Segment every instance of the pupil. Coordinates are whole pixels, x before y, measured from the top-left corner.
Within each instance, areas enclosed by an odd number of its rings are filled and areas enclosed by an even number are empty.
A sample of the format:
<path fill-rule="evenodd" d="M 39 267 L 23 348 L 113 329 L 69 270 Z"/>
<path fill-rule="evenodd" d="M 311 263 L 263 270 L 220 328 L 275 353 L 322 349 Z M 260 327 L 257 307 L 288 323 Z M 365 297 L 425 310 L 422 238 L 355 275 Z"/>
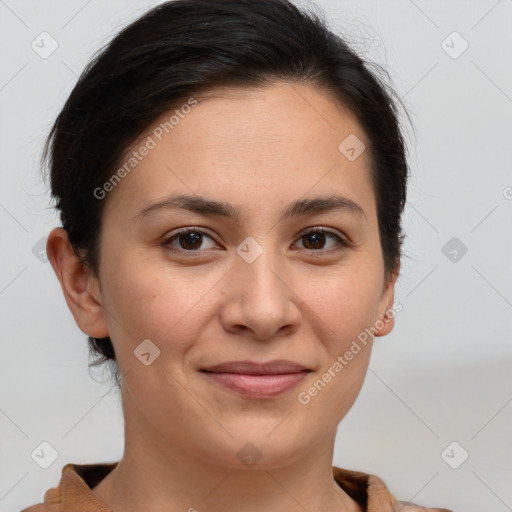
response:
<path fill-rule="evenodd" d="M 324 237 L 325 237 L 325 234 L 321 233 L 313 233 L 306 236 L 308 243 L 312 240 L 313 245 L 315 245 L 322 242 Z"/>
<path fill-rule="evenodd" d="M 202 236 L 194 233 L 188 233 L 183 236 L 185 243 L 181 246 L 186 249 L 194 248 L 198 248 L 195 246 L 200 238 Z M 189 245 L 187 246 L 194 246 L 192 247 L 183 247 L 185 246 Z"/>

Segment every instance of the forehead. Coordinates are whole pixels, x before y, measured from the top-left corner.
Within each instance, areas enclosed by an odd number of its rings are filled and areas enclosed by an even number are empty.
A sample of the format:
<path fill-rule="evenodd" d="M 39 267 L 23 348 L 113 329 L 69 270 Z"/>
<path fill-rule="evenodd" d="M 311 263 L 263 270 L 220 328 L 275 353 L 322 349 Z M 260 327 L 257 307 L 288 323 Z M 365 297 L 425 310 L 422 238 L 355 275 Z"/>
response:
<path fill-rule="evenodd" d="M 123 157 L 125 162 L 144 146 L 151 146 L 109 197 L 109 204 L 121 201 L 134 208 L 171 192 L 183 192 L 219 198 L 239 199 L 239 204 L 262 200 L 259 194 L 266 193 L 284 200 L 284 194 L 296 198 L 305 194 L 311 189 L 325 193 L 335 188 L 350 194 L 358 193 L 360 202 L 372 200 L 372 193 L 369 178 L 369 156 L 365 150 L 354 160 L 346 152 L 345 141 L 359 141 L 359 148 L 369 145 L 365 134 L 355 116 L 325 92 L 307 85 L 282 84 L 248 89 L 220 89 L 188 99 L 161 115 L 125 153 Z"/>

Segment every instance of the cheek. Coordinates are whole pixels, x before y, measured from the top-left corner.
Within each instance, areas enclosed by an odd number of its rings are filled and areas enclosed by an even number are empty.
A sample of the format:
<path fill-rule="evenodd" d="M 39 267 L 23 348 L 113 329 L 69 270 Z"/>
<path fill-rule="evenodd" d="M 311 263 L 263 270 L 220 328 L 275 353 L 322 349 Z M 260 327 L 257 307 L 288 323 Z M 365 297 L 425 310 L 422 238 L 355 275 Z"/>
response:
<path fill-rule="evenodd" d="M 332 349 L 343 349 L 344 345 L 374 323 L 380 297 L 380 275 L 376 270 L 379 266 L 366 265 L 359 267 L 348 265 L 338 272 L 333 274 L 327 279 L 315 280 L 311 277 L 307 280 L 299 293 L 301 298 L 304 297 L 304 302 L 313 312 L 331 335 L 327 339 L 332 341 Z"/>
<path fill-rule="evenodd" d="M 310 418 L 324 418 L 326 409 L 332 411 L 336 422 L 340 422 L 356 400 L 364 381 L 370 359 L 372 343 L 371 331 L 366 330 L 373 325 L 378 299 L 378 290 L 373 279 L 362 279 L 355 272 L 339 277 L 338 281 L 328 280 L 319 287 L 311 287 L 310 300 L 305 302 L 313 312 L 312 328 L 316 338 L 321 343 L 323 354 L 321 367 L 316 373 L 315 378 L 309 380 L 307 386 L 302 386 L 298 400 L 306 409 Z M 310 419 L 312 430 L 326 428 L 322 424 Z"/>
<path fill-rule="evenodd" d="M 107 267 L 102 285 L 102 296 L 108 320 L 111 337 L 116 341 L 122 351 L 132 351 L 145 339 L 151 339 L 161 350 L 163 355 L 172 349 L 173 353 L 183 351 L 194 338 L 198 336 L 201 330 L 201 318 L 206 318 L 205 308 L 208 304 L 208 292 L 220 278 L 210 275 L 201 277 L 184 269 L 178 271 L 164 265 L 139 261 L 133 258 L 118 259 L 118 264 Z M 167 342 L 172 339 L 172 346 Z"/>

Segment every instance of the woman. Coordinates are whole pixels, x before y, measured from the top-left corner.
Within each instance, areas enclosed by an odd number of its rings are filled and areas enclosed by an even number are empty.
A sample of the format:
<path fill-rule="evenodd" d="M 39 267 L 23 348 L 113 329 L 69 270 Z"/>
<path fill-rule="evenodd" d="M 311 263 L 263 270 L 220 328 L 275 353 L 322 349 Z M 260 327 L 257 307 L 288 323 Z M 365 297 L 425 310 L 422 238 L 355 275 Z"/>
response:
<path fill-rule="evenodd" d="M 59 486 L 46 492 L 44 502 L 25 511 L 217 511 L 237 508 L 253 511 L 364 511 L 433 510 L 398 501 L 376 475 L 331 467 L 337 426 L 353 405 L 365 378 L 374 337 L 391 332 L 395 317 L 394 284 L 399 273 L 402 236 L 400 220 L 405 202 L 408 170 L 404 144 L 391 92 L 318 17 L 304 13 L 286 0 L 177 0 L 156 7 L 117 35 L 84 71 L 54 125 L 45 149 L 53 195 L 63 223 L 48 236 L 47 253 L 78 327 L 89 336 L 91 352 L 110 365 L 121 392 L 125 426 L 125 452 L 119 463 L 64 466 Z"/>

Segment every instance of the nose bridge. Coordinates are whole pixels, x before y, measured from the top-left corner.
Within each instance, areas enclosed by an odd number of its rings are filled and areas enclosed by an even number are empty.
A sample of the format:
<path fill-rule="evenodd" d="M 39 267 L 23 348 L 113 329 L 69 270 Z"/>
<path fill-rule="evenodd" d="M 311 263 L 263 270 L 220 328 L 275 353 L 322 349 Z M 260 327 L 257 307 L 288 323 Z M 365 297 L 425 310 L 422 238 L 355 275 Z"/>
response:
<path fill-rule="evenodd" d="M 286 263 L 277 246 L 272 242 L 273 236 L 263 237 L 262 243 L 251 237 L 247 237 L 236 249 L 237 255 L 234 265 L 231 284 L 234 292 L 231 296 L 233 309 L 227 308 L 232 312 L 237 312 L 232 316 L 228 315 L 230 325 L 243 325 L 249 328 L 258 338 L 265 339 L 272 337 L 281 327 L 296 324 L 298 320 L 297 312 L 294 308 L 290 308 L 290 304 L 293 299 L 293 294 L 287 283 Z"/>
<path fill-rule="evenodd" d="M 236 279 L 243 283 L 244 287 L 252 288 L 252 293 L 261 294 L 271 300 L 271 295 L 287 295 L 283 281 L 285 269 L 283 261 L 278 248 L 274 247 L 271 236 L 265 237 L 260 237 L 260 242 L 250 235 L 239 244 L 236 251 L 240 261 L 237 261 L 235 271 L 237 275 Z"/>

